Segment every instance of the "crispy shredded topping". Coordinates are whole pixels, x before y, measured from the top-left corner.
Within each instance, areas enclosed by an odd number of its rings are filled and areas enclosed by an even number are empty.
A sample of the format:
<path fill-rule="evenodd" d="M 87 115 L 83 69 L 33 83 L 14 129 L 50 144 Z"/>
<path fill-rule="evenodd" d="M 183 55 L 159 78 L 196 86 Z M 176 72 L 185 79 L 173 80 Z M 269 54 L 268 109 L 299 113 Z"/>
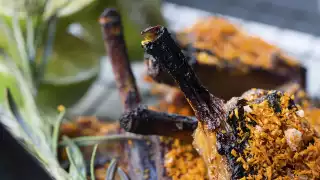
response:
<path fill-rule="evenodd" d="M 252 112 L 245 111 L 245 116 L 246 126 L 250 131 L 250 136 L 247 147 L 244 150 L 243 157 L 238 161 L 241 161 L 243 167 L 250 172 L 248 179 L 261 179 L 266 178 L 270 179 L 283 178 L 304 178 L 311 179 L 320 178 L 320 140 L 316 132 L 308 123 L 307 118 L 296 113 L 302 110 L 295 107 L 293 108 L 289 106 L 292 95 L 285 93 L 280 95 L 280 105 L 281 111 L 276 113 L 274 109 L 266 99 L 261 102 L 251 101 L 248 104 L 252 110 Z M 253 121 L 256 123 L 249 123 Z M 271 91 L 266 94 L 272 93 Z"/>
<path fill-rule="evenodd" d="M 203 160 L 202 159 L 193 148 L 191 144 L 182 144 L 182 142 L 176 139 L 175 139 L 172 145 L 172 146 L 171 150 L 166 153 L 165 158 L 165 163 L 164 165 L 166 169 L 167 173 L 167 175 L 173 179 L 188 180 L 198 179 L 201 180 L 208 179 L 206 175 L 207 175 L 206 166 Z"/>
<path fill-rule="evenodd" d="M 268 43 L 259 38 L 248 35 L 239 28 L 222 18 L 218 17 L 211 17 L 199 20 L 195 25 L 184 30 L 178 34 L 178 38 L 183 47 L 192 44 L 194 48 L 201 51 L 195 52 L 195 56 L 199 62 L 207 64 L 214 64 L 222 68 L 226 62 L 239 66 L 245 71 L 247 66 L 260 67 L 267 69 L 273 68 L 273 56 L 277 54 L 280 58 L 282 60 L 289 65 L 297 65 L 298 61 L 294 60 L 281 52 L 279 48 Z"/>
<path fill-rule="evenodd" d="M 170 147 L 166 153 L 164 159 L 164 165 L 166 170 L 166 174 L 174 180 L 193 180 L 195 179 L 204 180 L 208 179 L 207 172 L 207 168 L 203 160 L 196 151 L 190 143 L 186 143 L 180 140 L 166 137 L 161 137 L 160 141 Z M 183 93 L 179 89 L 170 87 L 165 85 L 155 85 L 153 89 L 152 93 L 156 95 L 162 95 L 162 101 L 156 106 L 150 108 L 157 111 L 159 111 L 179 114 L 181 115 L 192 116 L 193 112 L 190 106 L 185 100 Z"/>
<path fill-rule="evenodd" d="M 221 148 L 221 142 L 217 145 L 216 140 L 217 134 L 208 132 L 205 127 L 198 126 L 195 135 L 194 144 L 197 150 L 205 160 L 208 170 L 210 179 L 231 179 L 235 172 L 243 179 L 316 179 L 320 178 L 320 141 L 319 136 L 314 128 L 313 123 L 309 124 L 309 117 L 312 111 L 305 111 L 298 105 L 294 104 L 295 97 L 288 93 L 284 93 L 277 91 L 268 91 L 257 89 L 253 89 L 243 94 L 244 101 L 229 111 L 228 121 L 236 133 L 236 141 L 224 139 L 224 148 L 232 147 L 230 150 Z M 314 122 L 318 122 L 320 115 L 320 111 L 314 111 Z M 218 134 L 221 138 L 225 132 L 221 132 Z M 240 143 L 234 146 L 229 143 Z M 238 167 L 238 163 L 241 166 L 242 170 Z"/>

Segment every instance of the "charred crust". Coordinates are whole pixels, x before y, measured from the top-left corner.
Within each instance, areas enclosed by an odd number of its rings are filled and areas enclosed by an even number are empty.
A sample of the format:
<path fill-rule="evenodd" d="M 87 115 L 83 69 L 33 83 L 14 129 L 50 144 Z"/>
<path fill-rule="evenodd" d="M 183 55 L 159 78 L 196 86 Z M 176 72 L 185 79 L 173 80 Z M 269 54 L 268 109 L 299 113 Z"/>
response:
<path fill-rule="evenodd" d="M 120 26 L 121 24 L 121 18 L 119 13 L 116 9 L 112 8 L 106 8 L 101 15 L 100 14 L 99 21 L 100 25 L 104 27 L 104 28 L 108 28 L 116 26 Z"/>
<path fill-rule="evenodd" d="M 198 119 L 208 124 L 208 129 L 213 130 L 219 127 L 221 122 L 225 120 L 225 115 L 223 101 L 217 98 L 210 94 L 206 88 L 201 85 L 196 75 L 188 63 L 187 59 L 184 55 L 180 48 L 172 38 L 168 30 L 164 27 L 157 27 L 157 37 L 153 40 L 147 43 L 143 44 L 143 47 L 148 54 L 152 55 L 155 60 L 158 61 L 161 68 L 166 70 L 175 80 L 177 84 L 178 84 L 193 108 Z"/>
<path fill-rule="evenodd" d="M 100 16 L 100 18 L 104 18 L 108 17 L 115 18 L 119 18 L 120 14 L 118 12 L 115 8 L 106 8 Z"/>
<path fill-rule="evenodd" d="M 113 72 L 115 76 L 115 80 L 123 103 L 125 107 L 125 110 L 135 107 L 136 105 L 140 103 L 141 99 L 135 80 L 129 61 L 127 50 L 123 34 L 123 29 L 121 21 L 121 16 L 116 10 L 111 8 L 107 8 L 100 17 L 99 21 L 102 27 L 102 31 L 104 39 L 105 48 L 109 55 L 112 66 Z"/>
<path fill-rule="evenodd" d="M 176 85 L 174 81 L 170 75 L 165 71 L 162 69 L 158 61 L 157 61 L 150 55 L 146 53 L 144 55 L 144 59 L 147 69 L 147 75 L 152 78 L 155 82 L 162 83 L 166 82 L 166 84 L 172 85 Z"/>
<path fill-rule="evenodd" d="M 173 114 L 169 114 L 162 112 L 157 112 L 149 109 L 145 106 L 141 106 L 141 105 L 129 111 L 124 113 L 120 118 L 120 126 L 128 132 L 145 135 L 157 135 L 168 136 L 187 140 L 191 141 L 193 132 L 197 127 L 198 124 L 196 119 L 191 117 L 184 116 Z"/>
<path fill-rule="evenodd" d="M 140 101 L 140 96 L 137 91 L 138 90 L 129 90 L 127 93 L 127 97 L 125 99 L 125 106 L 129 107 L 133 107 L 137 106 L 138 103 L 139 105 Z"/>
<path fill-rule="evenodd" d="M 143 115 L 146 110 L 146 106 L 141 106 L 141 105 L 136 108 L 126 112 L 121 115 L 120 120 L 120 125 L 125 131 L 129 132 L 133 132 L 138 131 L 137 128 L 137 126 L 139 122 L 139 120 L 143 120 Z"/>
<path fill-rule="evenodd" d="M 237 162 L 237 158 L 232 154 L 232 150 L 235 150 L 237 153 L 242 154 L 246 144 L 248 140 L 250 131 L 246 128 L 245 121 L 245 117 L 244 113 L 243 106 L 247 105 L 247 100 L 240 98 L 236 98 L 238 99 L 233 99 L 233 102 L 229 102 L 228 117 L 227 122 L 232 129 L 231 133 L 228 133 L 220 131 L 217 134 L 217 147 L 218 153 L 225 156 L 227 160 L 228 166 L 231 172 L 231 179 L 233 180 L 242 178 L 248 174 L 243 167 L 242 162 Z M 248 135 L 244 137 L 241 137 L 238 135 L 239 131 L 238 126 Z M 235 109 L 238 113 L 236 116 L 234 113 Z"/>
<path fill-rule="evenodd" d="M 275 91 L 273 91 L 267 95 L 266 96 L 265 98 L 268 100 L 269 106 L 273 108 L 274 112 L 278 113 L 282 112 L 281 111 L 280 99 L 282 94 L 280 91 L 273 90 Z"/>

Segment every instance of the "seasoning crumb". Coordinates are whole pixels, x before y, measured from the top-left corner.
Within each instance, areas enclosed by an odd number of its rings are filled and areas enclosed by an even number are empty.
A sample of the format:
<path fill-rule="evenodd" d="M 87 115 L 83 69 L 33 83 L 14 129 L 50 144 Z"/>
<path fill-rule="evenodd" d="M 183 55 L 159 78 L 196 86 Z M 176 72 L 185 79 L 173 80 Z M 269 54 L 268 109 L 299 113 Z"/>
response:
<path fill-rule="evenodd" d="M 231 154 L 235 157 L 237 157 L 237 152 L 233 149 L 232 148 Z"/>
<path fill-rule="evenodd" d="M 249 105 L 247 105 L 243 107 L 245 112 L 250 113 L 252 112 L 252 110 Z"/>
<path fill-rule="evenodd" d="M 296 129 L 292 128 L 291 128 L 289 129 L 288 129 L 284 132 L 285 134 L 287 144 L 288 144 L 292 151 L 297 151 L 297 147 L 298 148 L 300 143 L 302 140 L 302 133 Z"/>
<path fill-rule="evenodd" d="M 255 125 L 255 129 L 259 132 L 262 132 L 263 130 L 261 126 L 257 125 L 256 127 Z"/>
<path fill-rule="evenodd" d="M 304 110 L 301 109 L 301 110 L 296 111 L 296 114 L 300 117 L 304 117 L 304 113 L 305 115 Z"/>

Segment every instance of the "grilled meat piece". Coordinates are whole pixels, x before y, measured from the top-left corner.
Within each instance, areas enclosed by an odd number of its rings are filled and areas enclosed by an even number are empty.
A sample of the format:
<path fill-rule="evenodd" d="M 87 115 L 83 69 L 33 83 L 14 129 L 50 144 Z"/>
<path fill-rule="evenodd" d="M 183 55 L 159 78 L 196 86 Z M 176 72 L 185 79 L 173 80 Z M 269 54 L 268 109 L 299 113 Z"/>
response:
<path fill-rule="evenodd" d="M 315 130 L 308 122 L 301 108 L 295 104 L 294 100 L 290 94 L 277 91 L 267 91 L 259 89 L 252 90 L 237 98 L 233 98 L 224 105 L 222 100 L 213 95 L 201 84 L 178 45 L 173 40 L 166 28 L 159 26 L 155 26 L 145 30 L 141 33 L 146 36 L 144 41 L 142 41 L 142 45 L 146 52 L 152 56 L 160 67 L 173 77 L 176 83 L 180 88 L 194 111 L 199 123 L 194 135 L 194 145 L 203 158 L 208 168 L 208 174 L 211 179 L 238 179 L 243 178 L 252 179 L 299 178 L 305 178 L 309 179 L 320 178 L 320 140 L 319 136 Z"/>

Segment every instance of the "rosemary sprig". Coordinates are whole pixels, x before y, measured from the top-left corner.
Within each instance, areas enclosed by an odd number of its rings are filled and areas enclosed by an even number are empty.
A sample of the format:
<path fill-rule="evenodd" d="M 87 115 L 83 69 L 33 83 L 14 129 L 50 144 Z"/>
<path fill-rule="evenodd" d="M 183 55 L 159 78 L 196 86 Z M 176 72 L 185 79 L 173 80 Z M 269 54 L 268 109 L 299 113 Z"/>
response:
<path fill-rule="evenodd" d="M 6 91 L 9 108 L 15 118 L 24 131 L 27 135 L 33 142 L 33 143 L 37 145 L 38 144 L 38 140 L 36 136 L 34 136 L 31 129 L 29 124 L 27 123 L 26 123 L 21 114 L 19 111 L 17 104 L 16 104 L 11 92 L 10 89 L 7 89 Z"/>
<path fill-rule="evenodd" d="M 1 115 L 0 122 L 4 121 L 6 125 L 10 124 L 10 131 L 24 141 L 27 150 L 33 154 L 55 179 L 59 180 L 70 179 L 69 177 L 78 180 L 86 179 L 86 169 L 82 153 L 78 146 L 82 146 L 95 145 L 93 149 L 90 165 L 91 179 L 95 180 L 94 169 L 94 162 L 98 147 L 97 143 L 102 143 L 132 139 L 133 140 L 142 140 L 143 137 L 127 135 L 116 135 L 96 137 L 80 137 L 72 140 L 65 136 L 59 145 L 60 126 L 63 120 L 65 114 L 65 110 L 61 111 L 55 123 L 50 123 L 40 116 L 36 105 L 34 101 L 37 94 L 37 89 L 42 80 L 53 49 L 57 19 L 59 8 L 48 18 L 44 18 L 44 12 L 50 0 L 46 0 L 41 10 L 27 15 L 24 20 L 26 21 L 26 26 L 21 26 L 19 17 L 15 15 L 12 20 L 12 27 L 8 27 L 7 31 L 12 34 L 12 39 L 8 38 L 12 42 L 11 46 L 18 50 L 19 58 L 9 57 L 10 61 L 4 61 L 0 63 L 6 63 L 5 68 L 8 73 L 16 78 L 17 87 L 20 91 L 24 103 L 23 107 L 18 107 L 14 102 L 14 98 L 8 90 L 8 110 L 13 116 L 3 118 L 4 115 Z M 63 170 L 57 160 L 59 146 L 67 146 L 66 151 L 70 162 L 70 176 Z M 44 51 L 42 55 L 40 65 L 36 65 L 36 61 L 39 47 L 44 44 Z M 45 29 L 48 30 L 47 38 L 43 41 L 42 37 Z M 115 167 L 112 173 L 119 172 L 119 168 Z M 20 63 L 13 63 L 12 59 L 20 60 Z M 26 35 L 22 33 L 26 31 Z"/>
<path fill-rule="evenodd" d="M 53 16 L 49 19 L 48 24 L 48 28 L 47 39 L 46 43 L 43 57 L 39 67 L 38 66 L 38 71 L 36 74 L 37 82 L 36 87 L 38 87 L 44 75 L 47 65 L 49 61 L 49 58 L 52 52 L 53 48 L 54 41 L 56 29 L 57 20 L 57 16 Z"/>
<path fill-rule="evenodd" d="M 20 24 L 17 14 L 15 14 L 12 18 L 12 28 L 15 41 L 19 52 L 22 65 L 22 67 L 23 73 L 27 81 L 28 85 L 30 89 L 34 90 L 31 73 L 28 56 L 25 44 L 25 39 L 24 39 Z"/>
<path fill-rule="evenodd" d="M 53 152 L 57 158 L 58 148 L 58 142 L 60 126 L 62 122 L 63 118 L 65 114 L 65 110 L 64 108 L 60 108 L 60 110 L 61 110 L 59 115 L 57 119 L 53 128 L 52 141 L 52 148 Z"/>
<path fill-rule="evenodd" d="M 107 171 L 105 180 L 114 180 L 116 173 L 117 167 L 118 169 L 118 164 L 116 159 L 112 159 L 111 163 L 110 163 L 108 168 Z"/>
<path fill-rule="evenodd" d="M 121 167 L 118 167 L 117 172 L 121 180 L 129 180 L 129 178 L 127 174 L 125 173 Z"/>
<path fill-rule="evenodd" d="M 26 22 L 27 39 L 27 43 L 28 57 L 29 62 L 35 63 L 36 52 L 35 45 L 35 32 L 34 25 L 32 17 L 28 16 L 27 15 Z"/>
<path fill-rule="evenodd" d="M 74 174 L 74 175 L 70 177 L 75 177 L 75 179 L 81 178 L 79 179 L 85 180 L 85 178 L 80 174 L 82 174 L 80 170 L 77 167 L 76 161 L 74 159 L 72 155 L 72 153 L 70 149 L 72 148 L 68 147 L 67 146 L 66 151 L 67 155 L 71 165 L 70 170 L 69 174 L 70 172 L 70 174 Z"/>
<path fill-rule="evenodd" d="M 64 141 L 68 144 L 68 147 L 66 147 L 66 151 L 70 162 L 69 174 L 76 179 L 80 179 L 85 180 L 86 174 L 86 167 L 84 159 L 81 151 L 77 146 L 72 140 L 65 136 L 63 137 Z"/>
<path fill-rule="evenodd" d="M 116 141 L 133 140 L 144 140 L 144 138 L 143 137 L 131 135 L 115 134 L 116 135 L 100 136 L 86 136 L 74 138 L 72 140 L 76 145 L 81 146 L 86 146 L 103 143 L 107 143 Z M 69 143 L 64 140 L 58 145 L 63 146 L 67 146 L 68 144 Z"/>
<path fill-rule="evenodd" d="M 94 165 L 96 154 L 98 148 L 98 144 L 94 145 L 94 146 L 90 162 L 90 166 L 91 180 L 95 180 L 95 176 Z"/>

